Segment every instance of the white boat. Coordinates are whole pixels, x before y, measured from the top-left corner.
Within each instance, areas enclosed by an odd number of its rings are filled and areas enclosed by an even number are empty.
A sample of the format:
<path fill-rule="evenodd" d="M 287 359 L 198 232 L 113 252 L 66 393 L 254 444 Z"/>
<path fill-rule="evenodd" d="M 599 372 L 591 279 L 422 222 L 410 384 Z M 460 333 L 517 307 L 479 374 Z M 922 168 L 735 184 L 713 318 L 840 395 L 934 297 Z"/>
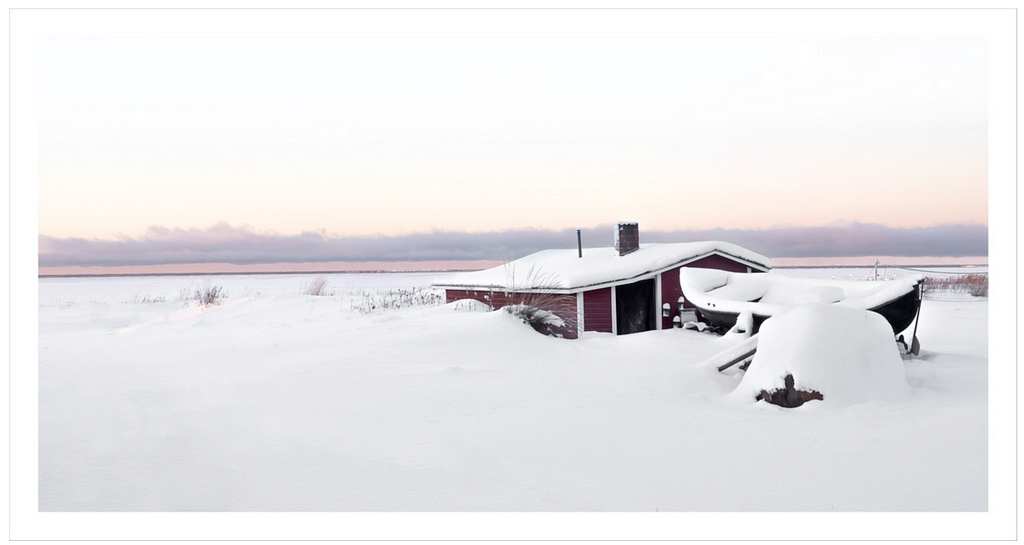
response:
<path fill-rule="evenodd" d="M 731 329 L 740 313 L 749 312 L 753 315 L 753 334 L 757 331 L 763 321 L 787 308 L 800 303 L 827 303 L 876 312 L 889 321 L 895 335 L 907 329 L 917 316 L 920 307 L 923 277 L 917 276 L 885 281 L 864 281 L 790 278 L 766 273 L 735 273 L 710 269 L 684 268 L 680 270 L 680 287 L 686 301 L 696 308 L 704 319 L 724 330 Z"/>

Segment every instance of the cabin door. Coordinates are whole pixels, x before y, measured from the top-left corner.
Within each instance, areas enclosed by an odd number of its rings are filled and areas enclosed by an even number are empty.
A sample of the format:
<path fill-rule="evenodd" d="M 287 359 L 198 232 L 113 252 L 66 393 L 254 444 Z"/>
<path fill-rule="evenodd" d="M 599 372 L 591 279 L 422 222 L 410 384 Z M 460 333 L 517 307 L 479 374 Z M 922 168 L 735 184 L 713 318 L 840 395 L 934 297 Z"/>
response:
<path fill-rule="evenodd" d="M 649 279 L 626 285 L 616 286 L 615 291 L 616 295 L 617 329 L 618 334 L 628 334 L 656 329 L 655 304 L 655 279 Z"/>

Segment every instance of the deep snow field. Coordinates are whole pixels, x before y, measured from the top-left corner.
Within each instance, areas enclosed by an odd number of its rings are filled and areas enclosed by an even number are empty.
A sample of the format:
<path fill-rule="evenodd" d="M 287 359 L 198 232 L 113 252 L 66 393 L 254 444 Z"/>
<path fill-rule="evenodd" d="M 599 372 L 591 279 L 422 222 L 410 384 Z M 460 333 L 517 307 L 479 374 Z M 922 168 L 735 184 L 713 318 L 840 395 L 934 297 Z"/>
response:
<path fill-rule="evenodd" d="M 429 304 L 429 284 L 443 273 L 327 274 L 329 297 L 302 294 L 314 275 L 70 278 L 39 279 L 39 509 L 46 511 L 982 511 L 987 509 L 987 301 L 924 301 L 920 321 L 921 357 L 903 363 L 909 394 L 898 399 L 838 406 L 817 400 L 789 410 L 733 395 L 744 374 L 736 368 L 720 373 L 701 362 L 737 341 L 684 329 L 620 336 L 589 334 L 576 341 L 544 337 L 508 314 L 460 304 L 381 309 L 401 289 Z M 778 269 L 770 274 L 864 279 L 871 269 Z M 184 303 L 182 293 L 221 285 L 228 294 L 221 304 L 204 308 Z"/>

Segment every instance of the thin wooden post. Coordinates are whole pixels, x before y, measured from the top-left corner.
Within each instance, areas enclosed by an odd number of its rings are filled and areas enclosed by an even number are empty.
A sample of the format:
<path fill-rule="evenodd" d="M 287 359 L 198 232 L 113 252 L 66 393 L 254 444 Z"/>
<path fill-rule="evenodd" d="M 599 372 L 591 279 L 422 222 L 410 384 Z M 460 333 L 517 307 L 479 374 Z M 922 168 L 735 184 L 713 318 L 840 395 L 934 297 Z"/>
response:
<path fill-rule="evenodd" d="M 923 303 L 923 299 L 924 281 L 922 280 L 918 285 L 918 307 L 914 323 L 914 328 L 911 343 L 911 352 L 914 356 L 919 355 L 920 342 L 917 340 L 916 333 L 918 327 L 920 314 Z M 917 350 L 913 351 L 916 345 Z"/>

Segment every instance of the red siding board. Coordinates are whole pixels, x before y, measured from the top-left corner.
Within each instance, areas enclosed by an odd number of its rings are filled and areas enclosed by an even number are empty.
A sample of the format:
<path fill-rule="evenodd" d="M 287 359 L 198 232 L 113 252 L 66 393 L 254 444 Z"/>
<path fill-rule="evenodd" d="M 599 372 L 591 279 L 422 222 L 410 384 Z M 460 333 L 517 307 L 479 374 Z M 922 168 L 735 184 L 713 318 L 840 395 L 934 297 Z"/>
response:
<path fill-rule="evenodd" d="M 716 269 L 734 272 L 747 272 L 747 265 L 743 264 L 722 256 L 716 255 L 711 255 L 687 264 L 686 267 Z"/>
<path fill-rule="evenodd" d="M 612 333 L 612 321 L 611 288 L 602 288 L 583 292 L 584 318 L 584 331 L 590 331 L 603 332 Z"/>
<path fill-rule="evenodd" d="M 679 271 L 681 266 L 661 273 L 662 295 L 659 307 L 659 313 L 664 304 L 668 304 L 670 309 L 670 315 L 667 317 L 662 316 L 662 329 L 669 329 L 673 327 L 672 318 L 678 314 L 678 299 L 682 295 L 679 278 Z"/>

